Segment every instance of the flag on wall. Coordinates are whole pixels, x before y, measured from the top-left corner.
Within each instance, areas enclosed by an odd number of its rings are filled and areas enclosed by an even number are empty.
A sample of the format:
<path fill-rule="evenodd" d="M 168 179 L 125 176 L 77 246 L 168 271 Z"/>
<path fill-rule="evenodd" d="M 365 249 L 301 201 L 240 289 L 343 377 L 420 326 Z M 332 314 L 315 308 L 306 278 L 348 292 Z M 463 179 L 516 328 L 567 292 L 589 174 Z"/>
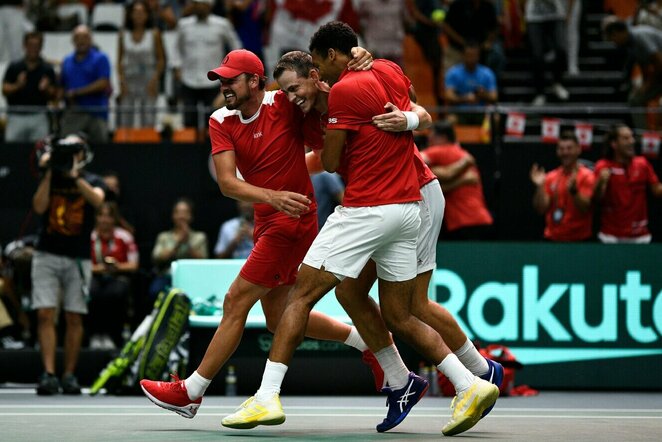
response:
<path fill-rule="evenodd" d="M 516 112 L 510 112 L 507 114 L 506 125 L 506 134 L 512 136 L 518 137 L 522 137 L 524 133 L 525 129 L 526 122 L 526 118 L 525 114 Z"/>
<path fill-rule="evenodd" d="M 651 158 L 658 158 L 659 154 L 661 141 L 661 137 L 660 133 L 654 132 L 644 132 L 642 135 L 641 147 L 641 151 L 643 155 Z"/>
<path fill-rule="evenodd" d="M 583 150 L 587 150 L 590 149 L 593 139 L 593 125 L 588 123 L 576 123 L 575 129 L 575 133 L 578 139 L 579 143 Z"/>
<path fill-rule="evenodd" d="M 560 133 L 560 128 L 561 120 L 557 118 L 542 118 L 542 141 L 545 143 L 555 143 L 558 141 Z"/>

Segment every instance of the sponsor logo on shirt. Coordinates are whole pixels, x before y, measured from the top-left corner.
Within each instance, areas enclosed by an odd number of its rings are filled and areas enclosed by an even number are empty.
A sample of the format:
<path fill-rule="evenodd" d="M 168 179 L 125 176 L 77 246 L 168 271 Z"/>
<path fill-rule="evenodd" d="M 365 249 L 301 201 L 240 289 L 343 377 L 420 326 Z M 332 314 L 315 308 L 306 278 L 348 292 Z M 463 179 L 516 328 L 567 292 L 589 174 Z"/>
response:
<path fill-rule="evenodd" d="M 337 118 L 329 118 L 328 121 L 329 124 L 336 124 L 337 122 Z"/>
<path fill-rule="evenodd" d="M 260 131 L 253 133 L 254 139 L 255 139 L 259 138 L 263 136 L 263 133 Z"/>

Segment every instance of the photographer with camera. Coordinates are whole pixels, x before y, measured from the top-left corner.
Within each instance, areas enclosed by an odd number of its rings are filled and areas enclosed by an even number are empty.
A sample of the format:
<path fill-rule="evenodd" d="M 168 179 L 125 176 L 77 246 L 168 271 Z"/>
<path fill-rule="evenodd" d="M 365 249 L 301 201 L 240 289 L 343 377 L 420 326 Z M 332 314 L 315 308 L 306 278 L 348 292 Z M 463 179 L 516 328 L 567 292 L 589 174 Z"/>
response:
<path fill-rule="evenodd" d="M 33 198 L 33 211 L 43 217 L 38 241 L 32 261 L 32 307 L 37 311 L 38 337 L 44 370 L 37 388 L 37 393 L 41 395 L 57 394 L 60 390 L 60 383 L 55 375 L 56 365 L 55 359 L 57 344 L 56 321 L 61 291 L 66 329 L 64 341 L 64 368 L 61 387 L 64 394 L 80 394 L 80 388 L 74 374 L 83 336 L 82 315 L 87 314 L 87 297 L 91 274 L 90 249 L 90 235 L 94 227 L 96 209 L 103 203 L 105 195 L 103 180 L 99 177 L 87 172 L 82 168 L 93 159 L 90 149 L 83 137 L 76 135 L 69 135 L 63 138 L 46 140 L 39 154 L 39 166 L 44 172 Z"/>

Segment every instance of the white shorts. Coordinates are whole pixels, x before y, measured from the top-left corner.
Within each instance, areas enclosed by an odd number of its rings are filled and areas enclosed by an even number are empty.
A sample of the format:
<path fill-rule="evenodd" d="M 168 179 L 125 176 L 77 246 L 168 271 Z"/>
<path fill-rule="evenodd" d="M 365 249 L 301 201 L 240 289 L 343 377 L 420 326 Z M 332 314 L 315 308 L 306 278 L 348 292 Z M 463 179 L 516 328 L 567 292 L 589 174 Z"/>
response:
<path fill-rule="evenodd" d="M 329 217 L 311 246 L 303 261 L 307 265 L 318 269 L 322 268 L 338 277 L 341 281 L 346 277 L 356 278 L 371 257 L 376 262 L 378 279 L 394 282 L 405 281 L 415 278 L 417 274 L 416 257 L 417 236 L 420 225 L 419 203 L 407 203 L 365 207 L 348 207 L 338 206 Z"/>
<path fill-rule="evenodd" d="M 420 211 L 421 224 L 418 235 L 417 244 L 417 274 L 421 274 L 436 268 L 436 259 L 437 243 L 440 232 L 445 209 L 445 199 L 438 180 L 434 180 L 420 188 L 422 199 L 419 203 Z"/>

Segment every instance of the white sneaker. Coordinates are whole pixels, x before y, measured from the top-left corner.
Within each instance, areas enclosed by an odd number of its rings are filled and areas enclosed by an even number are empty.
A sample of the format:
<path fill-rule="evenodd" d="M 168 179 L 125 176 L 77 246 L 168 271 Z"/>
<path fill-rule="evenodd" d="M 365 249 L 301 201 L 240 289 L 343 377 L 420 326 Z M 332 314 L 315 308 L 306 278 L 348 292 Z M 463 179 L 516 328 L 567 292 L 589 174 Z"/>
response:
<path fill-rule="evenodd" d="M 543 106 L 546 102 L 546 98 L 544 94 L 540 94 L 536 95 L 531 104 L 534 106 Z"/>
<path fill-rule="evenodd" d="M 468 389 L 458 394 L 453 400 L 451 404 L 452 412 L 451 420 L 443 427 L 442 432 L 445 436 L 452 436 L 463 432 L 473 427 L 481 418 L 485 410 L 494 405 L 499 395 L 499 390 L 497 386 L 480 378 L 476 378 Z"/>
<path fill-rule="evenodd" d="M 569 99 L 569 92 L 559 83 L 555 83 L 552 85 L 552 89 L 554 93 L 559 100 L 566 101 Z"/>

